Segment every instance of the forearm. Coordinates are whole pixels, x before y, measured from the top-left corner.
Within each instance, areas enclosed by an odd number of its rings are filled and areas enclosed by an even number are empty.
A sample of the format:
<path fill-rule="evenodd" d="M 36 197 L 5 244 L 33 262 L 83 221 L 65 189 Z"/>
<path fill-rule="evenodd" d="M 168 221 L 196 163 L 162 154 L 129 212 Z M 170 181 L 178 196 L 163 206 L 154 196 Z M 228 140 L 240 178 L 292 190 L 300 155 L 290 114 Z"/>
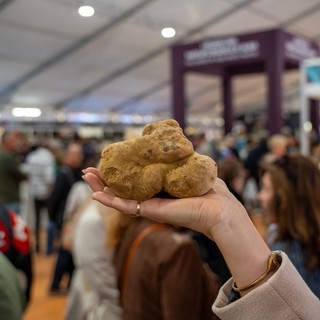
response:
<path fill-rule="evenodd" d="M 238 287 L 246 286 L 254 281 L 262 275 L 266 270 L 267 262 L 271 252 L 252 223 L 247 213 L 244 208 L 235 207 L 235 211 L 229 213 L 223 221 L 215 226 L 211 231 L 211 237 L 214 239 L 222 253 L 229 268 Z M 232 219 L 227 218 L 232 214 Z"/>

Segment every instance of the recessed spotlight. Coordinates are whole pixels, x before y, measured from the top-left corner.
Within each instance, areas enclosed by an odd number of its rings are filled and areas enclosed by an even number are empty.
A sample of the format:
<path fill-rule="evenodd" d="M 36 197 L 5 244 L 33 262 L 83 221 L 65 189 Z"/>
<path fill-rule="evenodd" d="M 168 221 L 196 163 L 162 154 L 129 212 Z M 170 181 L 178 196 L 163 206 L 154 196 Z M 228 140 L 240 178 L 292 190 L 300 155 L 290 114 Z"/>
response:
<path fill-rule="evenodd" d="M 162 37 L 167 38 L 172 38 L 174 37 L 176 33 L 175 29 L 170 27 L 165 27 L 167 28 L 163 28 L 161 32 Z"/>
<path fill-rule="evenodd" d="M 79 15 L 83 16 L 84 17 L 90 17 L 94 15 L 95 11 L 93 7 L 84 5 L 84 6 L 79 7 L 78 11 Z"/>

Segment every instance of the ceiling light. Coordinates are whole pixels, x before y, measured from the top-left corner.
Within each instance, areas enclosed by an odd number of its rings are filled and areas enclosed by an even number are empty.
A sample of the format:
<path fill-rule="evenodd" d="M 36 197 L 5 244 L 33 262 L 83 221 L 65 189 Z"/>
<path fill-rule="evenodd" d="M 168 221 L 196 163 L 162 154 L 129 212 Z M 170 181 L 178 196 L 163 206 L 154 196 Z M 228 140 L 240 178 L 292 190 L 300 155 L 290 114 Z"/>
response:
<path fill-rule="evenodd" d="M 163 28 L 161 32 L 162 37 L 167 38 L 173 38 L 175 36 L 176 32 L 174 28 L 168 27 L 167 28 Z"/>
<path fill-rule="evenodd" d="M 13 108 L 12 111 L 12 115 L 15 117 L 31 117 L 29 118 L 39 117 L 41 114 L 41 110 L 38 108 Z"/>
<path fill-rule="evenodd" d="M 83 16 L 84 17 L 90 17 L 94 15 L 95 11 L 93 7 L 84 5 L 84 6 L 79 7 L 78 11 L 79 15 Z"/>

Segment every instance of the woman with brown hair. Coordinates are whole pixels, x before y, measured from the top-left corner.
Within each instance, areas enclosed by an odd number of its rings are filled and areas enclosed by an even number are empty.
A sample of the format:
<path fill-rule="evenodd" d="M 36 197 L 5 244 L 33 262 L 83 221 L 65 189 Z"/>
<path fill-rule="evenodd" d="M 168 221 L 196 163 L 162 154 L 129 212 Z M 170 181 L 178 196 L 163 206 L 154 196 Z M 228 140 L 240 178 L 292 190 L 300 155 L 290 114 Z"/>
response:
<path fill-rule="evenodd" d="M 315 294 L 320 298 L 320 183 L 320 171 L 316 165 L 307 157 L 300 155 L 285 156 L 270 164 L 266 164 L 262 170 L 262 184 L 258 197 L 264 212 L 269 230 L 267 241 L 272 250 L 281 250 L 285 251 L 303 278 Z"/>
<path fill-rule="evenodd" d="M 211 310 L 212 301 L 216 297 L 218 290 L 218 285 L 213 273 L 205 268 L 195 244 L 189 235 L 178 230 L 171 225 L 157 223 L 141 217 L 133 218 L 114 210 L 109 218 L 107 228 L 107 242 L 110 250 L 114 250 L 114 259 L 118 285 L 120 291 L 123 310 L 123 319 L 137 320 L 162 319 L 172 320 L 187 319 L 200 319 L 207 320 L 215 318 Z"/>

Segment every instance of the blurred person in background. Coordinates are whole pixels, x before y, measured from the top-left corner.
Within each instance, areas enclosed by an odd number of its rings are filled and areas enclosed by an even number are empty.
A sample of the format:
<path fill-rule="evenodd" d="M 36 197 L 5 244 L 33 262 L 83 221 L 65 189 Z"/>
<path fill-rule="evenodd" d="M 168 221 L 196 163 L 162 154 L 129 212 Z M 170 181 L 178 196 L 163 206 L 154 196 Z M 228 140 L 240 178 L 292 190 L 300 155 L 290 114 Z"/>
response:
<path fill-rule="evenodd" d="M 25 306 L 25 297 L 24 297 L 16 270 L 9 260 L 0 252 L 0 320 L 21 320 L 23 317 L 23 313 Z"/>
<path fill-rule="evenodd" d="M 307 157 L 298 154 L 285 156 L 272 163 L 265 164 L 262 170 L 262 182 L 261 189 L 258 195 L 264 213 L 267 226 L 267 232 L 266 241 L 272 250 L 282 250 L 286 252 L 290 259 L 312 291 L 320 298 L 320 173 L 319 169 L 315 163 Z"/>
<path fill-rule="evenodd" d="M 47 254 L 53 254 L 54 244 L 54 235 L 56 230 L 60 241 L 64 218 L 65 207 L 69 193 L 73 184 L 81 180 L 82 172 L 81 170 L 83 162 L 83 150 L 81 145 L 77 143 L 70 143 L 66 149 L 64 157 L 64 162 L 58 172 L 54 186 L 48 202 L 48 211 L 50 220 L 49 224 L 47 244 Z M 50 292 L 60 292 L 60 283 L 64 274 L 68 272 L 70 280 L 74 267 L 72 257 L 72 255 L 60 245 L 54 273 L 50 289 Z"/>
<path fill-rule="evenodd" d="M 244 187 L 246 180 L 246 170 L 242 161 L 236 158 L 228 158 L 218 162 L 218 175 L 226 184 L 228 188 L 235 197 L 243 204 L 244 203 L 243 194 Z"/>
<path fill-rule="evenodd" d="M 118 320 L 122 319 L 122 308 L 120 307 L 119 292 L 116 282 L 116 277 L 113 262 L 113 251 L 106 247 L 106 224 L 110 209 L 92 200 L 91 197 L 92 191 L 84 180 L 74 183 L 68 195 L 64 216 L 65 220 L 62 235 L 62 247 L 71 253 L 74 262 L 75 268 L 68 294 L 68 300 L 66 310 L 66 319 L 71 320 L 75 319 L 79 320 L 98 319 Z M 88 144 L 84 151 L 84 164 L 97 164 L 99 151 L 91 145 Z"/>
<path fill-rule="evenodd" d="M 2 143 L 0 151 L 0 204 L 5 206 L 6 208 L 11 209 L 17 213 L 17 214 L 21 214 L 20 193 L 20 182 L 27 179 L 27 175 L 20 169 L 20 161 L 19 157 L 24 149 L 24 145 L 25 139 L 24 135 L 20 132 L 16 131 L 5 131 L 2 136 Z"/>
<path fill-rule="evenodd" d="M 33 280 L 33 263 L 31 246 L 30 241 L 30 231 L 27 225 L 20 215 L 16 214 L 12 209 L 8 209 L 4 206 L 0 205 L 0 252 L 6 256 L 15 268 L 21 284 L 21 290 L 23 291 L 25 304 L 29 302 L 31 298 L 31 291 Z"/>
<path fill-rule="evenodd" d="M 34 203 L 35 225 L 35 242 L 36 252 L 40 252 L 40 235 L 41 215 L 47 208 L 48 200 L 52 190 L 56 175 L 56 161 L 54 156 L 48 147 L 46 141 L 39 142 L 25 158 L 24 169 L 28 176 L 29 186 L 30 193 Z"/>
<path fill-rule="evenodd" d="M 245 167 L 248 171 L 248 175 L 245 194 L 246 195 L 247 205 L 248 209 L 253 210 L 257 209 L 258 205 L 257 200 L 257 196 L 260 189 L 261 177 L 261 168 L 264 163 L 269 163 L 287 154 L 288 148 L 288 141 L 286 136 L 281 134 L 276 134 L 269 137 L 263 136 L 259 141 L 256 147 L 252 148 L 248 153 L 248 157 L 244 162 Z"/>
<path fill-rule="evenodd" d="M 279 134 L 274 134 L 267 139 L 268 152 L 263 156 L 262 161 L 263 162 L 272 162 L 276 160 L 277 159 L 282 157 L 288 153 L 288 139 L 285 135 Z"/>
<path fill-rule="evenodd" d="M 91 191 L 86 183 L 84 182 L 87 194 L 80 200 L 81 206 L 75 214 L 76 217 L 73 222 L 72 243 L 72 252 L 75 263 L 75 269 L 68 295 L 68 300 L 66 312 L 66 319 L 71 320 L 101 319 L 118 320 L 122 319 L 122 309 L 120 305 L 120 298 L 119 290 L 117 286 L 115 270 L 113 263 L 114 251 L 106 247 L 106 238 L 107 234 L 106 230 L 109 214 L 113 209 L 107 208 L 91 199 Z"/>
<path fill-rule="evenodd" d="M 215 159 L 217 160 L 215 161 L 221 161 L 225 159 L 232 159 L 237 158 L 235 159 L 240 159 L 236 146 L 236 143 L 235 136 L 231 134 L 230 134 L 223 136 L 220 142 L 219 143 L 219 157 Z"/>
<path fill-rule="evenodd" d="M 268 151 L 268 149 L 267 138 L 263 137 L 257 142 L 257 144 L 251 148 L 248 152 L 247 158 L 245 159 L 244 163 L 245 167 L 248 171 L 249 175 L 249 178 L 252 178 L 255 183 L 255 188 L 258 189 L 260 184 L 260 171 L 259 166 L 260 162 L 263 157 Z"/>
<path fill-rule="evenodd" d="M 196 129 L 196 128 L 195 128 L 190 127 L 186 128 L 185 133 L 188 138 L 192 143 L 194 150 L 199 153 L 203 155 L 206 155 L 217 161 L 219 156 L 219 151 L 217 146 L 217 142 L 213 139 L 207 139 L 205 133 Z"/>
<path fill-rule="evenodd" d="M 219 285 L 216 275 L 208 268 L 204 264 L 198 252 L 198 248 L 192 240 L 189 234 L 182 232 L 170 225 L 159 224 L 147 219 L 138 217 L 134 219 L 119 212 L 115 211 L 108 221 L 107 230 L 107 239 L 109 247 L 115 252 L 114 260 L 118 286 L 120 290 L 121 302 L 123 309 L 123 319 L 137 320 L 162 319 L 172 320 L 187 319 L 216 319 L 211 311 L 211 304 L 217 294 Z"/>

